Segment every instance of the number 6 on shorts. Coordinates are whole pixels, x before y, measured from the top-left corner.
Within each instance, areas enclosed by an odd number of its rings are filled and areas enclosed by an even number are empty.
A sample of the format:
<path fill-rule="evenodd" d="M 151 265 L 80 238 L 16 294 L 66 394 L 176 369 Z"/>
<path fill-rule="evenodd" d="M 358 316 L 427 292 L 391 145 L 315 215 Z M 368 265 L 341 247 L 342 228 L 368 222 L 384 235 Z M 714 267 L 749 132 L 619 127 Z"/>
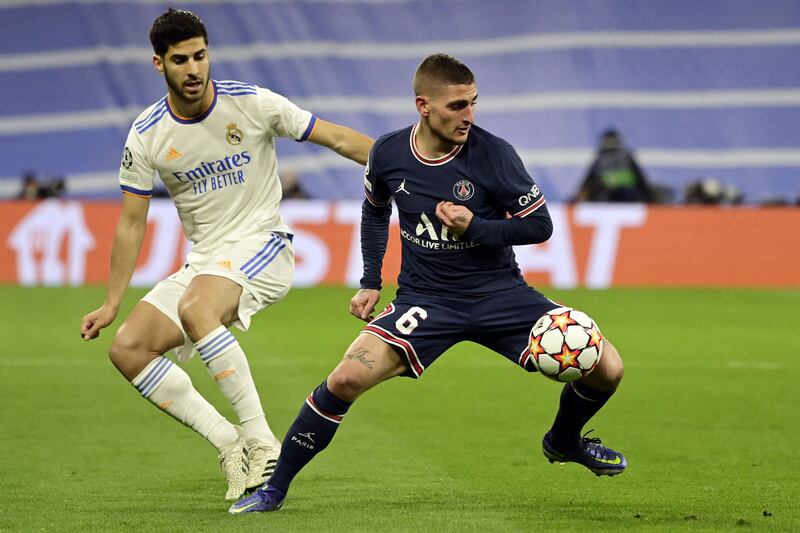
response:
<path fill-rule="evenodd" d="M 409 309 L 409 310 L 399 317 L 395 323 L 397 330 L 406 335 L 410 334 L 419 326 L 419 322 L 416 317 L 417 316 L 422 320 L 427 319 L 427 311 L 420 307 L 414 306 Z"/>

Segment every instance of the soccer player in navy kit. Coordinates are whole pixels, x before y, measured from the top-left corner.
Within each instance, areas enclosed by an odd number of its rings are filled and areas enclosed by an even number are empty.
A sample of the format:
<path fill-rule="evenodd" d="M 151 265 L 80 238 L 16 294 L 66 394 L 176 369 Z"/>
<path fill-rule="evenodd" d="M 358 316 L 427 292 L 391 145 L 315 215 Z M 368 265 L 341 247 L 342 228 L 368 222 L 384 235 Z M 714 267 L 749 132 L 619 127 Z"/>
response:
<path fill-rule="evenodd" d="M 329 443 L 352 403 L 363 393 L 384 380 L 401 375 L 417 377 L 453 344 L 469 340 L 488 347 L 529 371 L 535 371 L 528 357 L 529 330 L 541 315 L 559 306 L 525 283 L 510 246 L 546 242 L 553 230 L 544 198 L 511 145 L 473 124 L 477 92 L 473 72 L 453 57 L 438 53 L 425 59 L 418 68 L 413 81 L 420 121 L 415 125 L 381 137 L 372 148 L 365 175 L 366 200 L 362 211 L 362 252 L 365 264 L 361 288 L 351 300 L 350 313 L 368 322 L 329 377 L 310 394 L 284 440 L 277 466 L 267 485 L 230 507 L 231 514 L 279 510 L 295 474 Z M 622 378 L 623 364 L 612 343 L 605 342 L 599 366 L 581 380 L 564 385 L 557 417 L 541 443 L 548 459 L 582 464 L 598 475 L 616 475 L 628 465 L 622 454 L 602 445 L 598 439 L 581 438 L 583 426 L 611 396 Z M 396 298 L 375 319 L 371 315 L 380 297 L 382 261 L 386 247 L 392 199 L 399 210 L 402 258 Z"/>

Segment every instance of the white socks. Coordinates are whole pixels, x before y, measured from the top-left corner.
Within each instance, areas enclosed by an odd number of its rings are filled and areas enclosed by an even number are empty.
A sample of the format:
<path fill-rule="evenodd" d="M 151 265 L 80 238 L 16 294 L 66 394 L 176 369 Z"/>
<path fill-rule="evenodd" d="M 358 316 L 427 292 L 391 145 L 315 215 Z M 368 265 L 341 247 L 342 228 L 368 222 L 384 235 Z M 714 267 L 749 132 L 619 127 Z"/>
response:
<path fill-rule="evenodd" d="M 195 390 L 188 375 L 170 360 L 162 356 L 156 358 L 148 364 L 140 374 L 133 379 L 132 383 L 140 393 L 158 407 L 197 432 L 207 439 L 218 449 L 237 440 L 238 434 L 234 426 L 229 422 L 206 400 Z"/>
<path fill-rule="evenodd" d="M 252 377 L 246 357 L 237 340 L 224 326 L 220 326 L 195 344 L 197 349 L 211 376 L 217 383 L 223 394 L 231 403 L 235 412 L 238 416 L 248 442 L 255 440 L 262 441 L 274 446 L 279 444 L 267 423 Z"/>

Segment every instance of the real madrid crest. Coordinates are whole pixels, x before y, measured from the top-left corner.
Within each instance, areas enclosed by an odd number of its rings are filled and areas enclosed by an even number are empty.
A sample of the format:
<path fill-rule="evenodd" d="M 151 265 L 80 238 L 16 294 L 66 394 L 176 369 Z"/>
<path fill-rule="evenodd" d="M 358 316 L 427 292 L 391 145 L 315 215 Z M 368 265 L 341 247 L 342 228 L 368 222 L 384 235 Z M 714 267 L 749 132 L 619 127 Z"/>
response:
<path fill-rule="evenodd" d="M 466 180 L 460 180 L 454 185 L 453 190 L 454 196 L 459 200 L 465 201 L 471 198 L 474 194 L 475 190 L 474 185 L 470 181 Z"/>
<path fill-rule="evenodd" d="M 232 145 L 237 145 L 241 143 L 243 139 L 243 132 L 237 127 L 236 123 L 231 123 L 226 126 L 227 130 L 226 137 L 227 142 Z"/>

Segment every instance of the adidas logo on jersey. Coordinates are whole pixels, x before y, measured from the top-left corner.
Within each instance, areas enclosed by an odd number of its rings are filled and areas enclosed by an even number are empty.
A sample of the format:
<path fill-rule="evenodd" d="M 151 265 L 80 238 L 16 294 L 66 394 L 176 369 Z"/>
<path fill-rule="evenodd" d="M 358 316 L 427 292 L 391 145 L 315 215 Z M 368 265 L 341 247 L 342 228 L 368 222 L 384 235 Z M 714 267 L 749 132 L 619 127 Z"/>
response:
<path fill-rule="evenodd" d="M 166 156 L 166 161 L 171 161 L 180 158 L 183 154 L 177 150 L 173 147 L 170 147 L 170 148 Z"/>

